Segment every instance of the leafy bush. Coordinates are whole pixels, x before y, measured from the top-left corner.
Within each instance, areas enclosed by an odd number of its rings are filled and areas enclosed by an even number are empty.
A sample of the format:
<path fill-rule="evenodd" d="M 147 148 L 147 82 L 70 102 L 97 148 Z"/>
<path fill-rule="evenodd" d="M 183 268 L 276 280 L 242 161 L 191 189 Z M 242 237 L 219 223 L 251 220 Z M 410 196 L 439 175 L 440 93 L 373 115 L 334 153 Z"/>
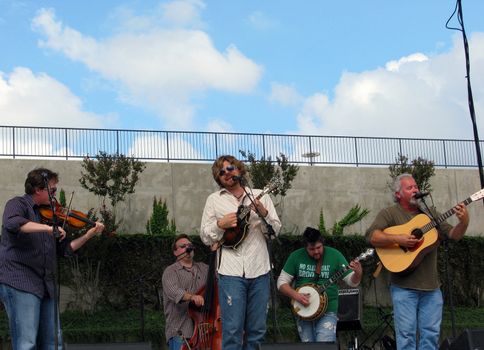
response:
<path fill-rule="evenodd" d="M 412 175 L 420 190 L 421 191 L 426 191 L 431 192 L 432 190 L 430 182 L 430 178 L 435 174 L 434 162 L 420 157 L 412 160 L 411 165 L 408 161 L 408 157 L 399 153 L 395 163 L 389 166 L 390 177 L 392 178 L 392 183 L 400 174 L 407 173 Z M 393 186 L 389 183 L 390 188 Z"/>
<path fill-rule="evenodd" d="M 293 164 L 290 164 L 288 158 L 282 153 L 277 157 L 275 163 L 270 156 L 266 158 L 263 155 L 260 160 L 255 159 L 255 154 L 248 151 L 239 150 L 240 154 L 249 161 L 248 170 L 253 186 L 260 189 L 264 188 L 270 181 L 275 180 L 282 184 L 282 185 L 273 192 L 274 196 L 280 195 L 283 198 L 292 185 L 291 184 L 297 174 L 299 167 Z"/>

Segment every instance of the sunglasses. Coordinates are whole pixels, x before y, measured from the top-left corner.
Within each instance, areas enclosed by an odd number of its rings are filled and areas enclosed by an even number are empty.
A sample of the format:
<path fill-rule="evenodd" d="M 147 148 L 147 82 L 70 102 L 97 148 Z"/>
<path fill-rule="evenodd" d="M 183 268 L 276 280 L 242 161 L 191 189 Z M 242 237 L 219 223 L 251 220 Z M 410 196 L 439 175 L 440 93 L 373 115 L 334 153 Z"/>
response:
<path fill-rule="evenodd" d="M 226 172 L 230 172 L 234 171 L 236 167 L 234 165 L 230 165 L 225 168 L 222 168 L 219 172 L 219 176 L 223 176 Z"/>

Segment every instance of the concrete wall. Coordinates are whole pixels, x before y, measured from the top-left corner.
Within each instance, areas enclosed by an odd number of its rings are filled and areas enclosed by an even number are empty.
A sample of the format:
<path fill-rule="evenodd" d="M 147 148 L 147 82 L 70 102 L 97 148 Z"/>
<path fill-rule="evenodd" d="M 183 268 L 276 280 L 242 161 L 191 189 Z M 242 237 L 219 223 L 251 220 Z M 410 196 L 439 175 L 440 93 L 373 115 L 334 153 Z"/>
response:
<path fill-rule="evenodd" d="M 280 213 L 284 232 L 300 233 L 307 226 L 318 226 L 320 210 L 323 209 L 327 228 L 332 227 L 333 223 L 341 218 L 355 204 L 370 210 L 370 214 L 362 221 L 346 229 L 346 233 L 360 233 L 364 232 L 380 209 L 392 203 L 391 194 L 387 184 L 389 180 L 388 168 L 301 166 L 298 175 L 283 201 L 278 198 L 274 199 Z M 123 219 L 120 232 L 145 232 L 145 225 L 151 215 L 153 196 L 166 198 L 170 216 L 175 218 L 178 231 L 197 234 L 206 197 L 218 188 L 211 176 L 210 164 L 164 163 L 149 162 L 141 175 L 135 194 L 129 196 L 125 202 L 118 205 L 118 217 Z M 60 173 L 60 182 L 59 187 L 65 189 L 67 197 L 74 190 L 73 209 L 87 212 L 88 208 L 100 208 L 100 199 L 81 187 L 79 183 L 81 168 L 80 161 L 0 159 L 0 204 L 2 208 L 8 199 L 24 192 L 25 175 L 32 169 L 43 166 Z M 477 191 L 480 187 L 477 169 L 438 169 L 432 181 L 435 204 L 441 211 L 445 211 Z M 468 208 L 471 216 L 471 221 L 468 231 L 469 235 L 482 235 L 484 224 L 483 205 L 479 203 L 471 203 Z M 448 222 L 455 223 L 455 217 L 451 217 Z"/>
<path fill-rule="evenodd" d="M 301 166 L 297 177 L 283 202 L 279 198 L 275 199 L 280 213 L 284 232 L 301 233 L 306 226 L 318 227 L 320 211 L 323 208 L 327 229 L 338 220 L 356 203 L 371 211 L 368 217 L 353 226 L 346 229 L 346 233 L 363 233 L 380 209 L 393 203 L 387 183 L 389 179 L 387 168 Z M 118 217 L 123 218 L 121 232 L 145 232 L 145 225 L 151 215 L 153 196 L 166 199 L 171 217 L 175 218 L 178 231 L 197 234 L 206 197 L 218 188 L 211 177 L 211 164 L 159 163 L 150 162 L 141 176 L 135 193 L 118 207 Z M 90 208 L 99 208 L 100 200 L 79 185 L 81 170 L 80 161 L 26 160 L 0 159 L 0 204 L 2 209 L 9 198 L 24 193 L 24 183 L 26 175 L 30 170 L 42 166 L 60 173 L 60 188 L 63 188 L 68 196 L 74 191 L 73 209 L 86 212 Z M 444 212 L 480 189 L 478 173 L 477 169 L 438 169 L 432 180 L 435 205 Z M 363 294 L 365 304 L 390 304 L 388 289 L 388 275 L 382 274 L 380 278 L 376 279 Z M 469 235 L 482 235 L 484 226 L 484 212 L 482 202 L 469 204 L 471 221 L 468 231 Z M 64 287 L 62 300 L 69 301 L 69 294 Z M 455 223 L 455 217 L 451 217 L 448 222 Z"/>

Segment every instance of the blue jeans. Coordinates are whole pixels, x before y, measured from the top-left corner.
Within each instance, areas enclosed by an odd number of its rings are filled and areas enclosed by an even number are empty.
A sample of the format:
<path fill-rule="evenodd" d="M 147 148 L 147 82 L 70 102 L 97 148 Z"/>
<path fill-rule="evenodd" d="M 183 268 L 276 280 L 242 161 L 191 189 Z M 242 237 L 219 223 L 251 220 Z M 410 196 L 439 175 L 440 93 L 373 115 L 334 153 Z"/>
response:
<path fill-rule="evenodd" d="M 227 350 L 250 349 L 256 350 L 263 340 L 266 332 L 266 322 L 270 290 L 270 286 L 269 273 L 253 279 L 238 277 L 219 275 L 219 303 L 221 308 L 222 330 L 222 349 Z"/>
<path fill-rule="evenodd" d="M 54 299 L 48 298 L 41 299 L 30 293 L 24 292 L 0 283 L 0 298 L 4 304 L 8 317 L 13 350 L 28 350 L 32 349 L 45 350 L 55 350 L 54 327 L 55 322 L 54 317 Z M 62 349 L 62 340 L 59 321 L 58 326 L 58 349 Z"/>
<path fill-rule="evenodd" d="M 390 289 L 392 297 L 397 346 L 398 350 L 412 350 L 417 349 L 417 329 L 419 335 L 418 350 L 434 350 L 438 348 L 443 302 L 442 294 L 439 288 L 432 291 L 422 291 L 402 288 L 392 285 Z"/>
<path fill-rule="evenodd" d="M 332 342 L 336 341 L 337 314 L 333 312 L 328 312 L 320 318 L 316 320 L 312 321 L 308 321 L 297 318 L 297 327 L 300 338 L 302 342 Z"/>
<path fill-rule="evenodd" d="M 171 337 L 168 341 L 168 346 L 169 350 L 180 350 L 183 344 L 183 339 L 179 336 L 173 336 L 175 337 Z"/>

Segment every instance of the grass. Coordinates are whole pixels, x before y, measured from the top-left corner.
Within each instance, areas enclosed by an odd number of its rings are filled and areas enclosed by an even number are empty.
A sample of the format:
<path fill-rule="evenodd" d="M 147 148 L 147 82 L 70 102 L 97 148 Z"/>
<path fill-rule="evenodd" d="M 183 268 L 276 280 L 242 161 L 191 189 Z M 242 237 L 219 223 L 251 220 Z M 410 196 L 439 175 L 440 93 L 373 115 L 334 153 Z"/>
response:
<path fill-rule="evenodd" d="M 141 310 L 105 310 L 89 314 L 83 314 L 79 312 L 69 311 L 64 312 L 61 317 L 64 339 L 68 343 L 134 342 L 145 341 L 150 341 L 155 349 L 164 349 L 164 319 L 161 311 L 145 310 L 144 315 L 144 329 L 141 320 Z M 363 311 L 362 324 L 362 330 L 356 332 L 346 331 L 339 334 L 340 344 L 345 344 L 356 335 L 361 342 L 366 339 L 366 345 L 371 345 L 376 342 L 379 335 L 391 334 L 391 328 L 386 327 L 385 318 L 392 327 L 391 308 L 379 309 L 372 307 L 365 307 Z M 296 342 L 298 338 L 292 315 L 288 308 L 280 307 L 277 314 L 278 333 L 273 331 L 272 312 L 268 316 L 268 331 L 267 340 L 272 341 L 275 332 L 278 342 Z M 484 327 L 484 308 L 471 308 L 457 307 L 455 315 L 456 336 L 466 328 L 475 329 Z M 442 326 L 441 339 L 452 335 L 451 319 L 449 310 L 445 308 Z M 0 316 L 0 335 L 3 344 L 8 343 L 8 325 L 5 312 L 1 311 Z"/>

